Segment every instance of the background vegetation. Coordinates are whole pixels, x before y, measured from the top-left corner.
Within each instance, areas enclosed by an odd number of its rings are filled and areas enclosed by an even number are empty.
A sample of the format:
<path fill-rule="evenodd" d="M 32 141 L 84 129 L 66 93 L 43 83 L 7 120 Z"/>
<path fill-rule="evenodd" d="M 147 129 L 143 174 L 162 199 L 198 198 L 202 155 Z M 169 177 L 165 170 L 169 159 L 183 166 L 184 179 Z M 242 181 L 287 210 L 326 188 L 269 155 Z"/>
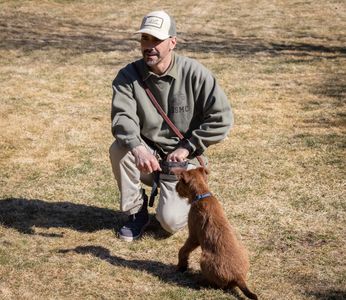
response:
<path fill-rule="evenodd" d="M 45 0 L 41 1 L 0 1 L 0 283 L 0 299 L 242 299 L 241 295 L 199 286 L 198 250 L 192 257 L 192 270 L 186 274 L 176 274 L 177 252 L 187 236 L 186 230 L 167 238 L 153 225 L 143 239 L 134 243 L 124 243 L 114 236 L 124 218 L 119 212 L 118 191 L 112 176 L 107 150 L 113 139 L 110 132 L 111 82 L 120 68 L 140 56 L 139 45 L 133 33 L 138 27 L 144 14 L 152 10 L 165 9 L 175 17 L 178 25 L 178 52 L 198 60 L 211 69 L 229 97 L 235 116 L 234 130 L 226 141 L 208 150 L 211 163 L 210 187 L 223 203 L 225 211 L 249 250 L 251 261 L 249 285 L 263 299 L 345 299 L 345 124 L 346 3 L 340 0 L 320 1 L 281 0 L 154 1 L 61 1 Z"/>

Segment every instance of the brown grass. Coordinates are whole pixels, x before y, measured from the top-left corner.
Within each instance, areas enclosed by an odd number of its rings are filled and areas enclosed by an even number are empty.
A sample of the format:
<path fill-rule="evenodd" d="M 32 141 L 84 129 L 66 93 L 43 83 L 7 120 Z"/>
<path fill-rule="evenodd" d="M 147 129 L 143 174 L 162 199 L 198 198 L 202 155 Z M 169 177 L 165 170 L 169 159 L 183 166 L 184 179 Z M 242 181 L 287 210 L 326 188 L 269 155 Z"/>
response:
<path fill-rule="evenodd" d="M 118 192 L 112 177 L 108 156 L 108 148 L 113 139 L 110 132 L 111 82 L 119 68 L 140 56 L 136 39 L 132 34 L 137 28 L 143 14 L 153 9 L 164 8 L 176 17 L 179 35 L 178 52 L 199 60 L 213 71 L 229 97 L 235 113 L 235 128 L 224 143 L 208 150 L 211 162 L 210 186 L 222 201 L 226 212 L 250 252 L 251 266 L 249 284 L 262 299 L 344 299 L 346 295 L 345 260 L 345 122 L 346 4 L 342 1 L 204 1 L 45 1 L 0 1 L 0 129 L 0 299 L 240 299 L 238 295 L 198 286 L 198 252 L 192 258 L 192 271 L 185 275 L 176 274 L 177 252 L 186 238 L 186 230 L 166 239 L 153 227 L 141 241 L 128 244 L 116 239 L 114 233 L 124 219 L 118 210 Z"/>

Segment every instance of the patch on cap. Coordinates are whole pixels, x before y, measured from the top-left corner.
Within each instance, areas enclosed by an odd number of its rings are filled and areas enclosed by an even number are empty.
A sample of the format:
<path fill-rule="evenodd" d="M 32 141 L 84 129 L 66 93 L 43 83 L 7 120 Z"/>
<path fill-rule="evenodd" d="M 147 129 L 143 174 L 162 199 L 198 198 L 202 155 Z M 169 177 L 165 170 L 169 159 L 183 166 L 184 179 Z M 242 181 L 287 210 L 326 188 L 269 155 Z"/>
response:
<path fill-rule="evenodd" d="M 162 18 L 155 16 L 148 16 L 145 20 L 143 25 L 141 26 L 152 26 L 157 28 L 161 28 L 164 20 Z"/>

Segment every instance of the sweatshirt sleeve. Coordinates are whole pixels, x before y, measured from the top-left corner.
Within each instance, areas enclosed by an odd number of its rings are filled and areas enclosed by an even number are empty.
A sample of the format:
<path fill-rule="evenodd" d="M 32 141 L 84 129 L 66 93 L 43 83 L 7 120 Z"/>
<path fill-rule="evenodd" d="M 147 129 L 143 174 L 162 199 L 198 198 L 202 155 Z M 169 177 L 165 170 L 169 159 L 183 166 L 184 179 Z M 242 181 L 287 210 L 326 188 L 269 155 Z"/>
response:
<path fill-rule="evenodd" d="M 195 88 L 197 96 L 197 110 L 199 111 L 198 116 L 200 119 L 200 123 L 199 127 L 192 131 L 192 134 L 189 142 L 196 147 L 195 151 L 201 153 L 209 146 L 219 142 L 225 138 L 233 125 L 233 114 L 227 97 L 224 92 L 218 84 L 215 78 L 206 68 L 202 67 L 195 77 Z"/>
<path fill-rule="evenodd" d="M 112 128 L 112 133 L 115 138 L 123 145 L 131 149 L 137 146 L 141 143 L 140 132 L 140 125 L 139 119 L 136 113 L 137 109 L 137 103 L 133 95 L 133 82 L 131 82 L 130 76 L 126 76 L 126 72 L 123 68 L 118 74 L 114 80 L 112 85 L 113 91 L 111 114 Z"/>

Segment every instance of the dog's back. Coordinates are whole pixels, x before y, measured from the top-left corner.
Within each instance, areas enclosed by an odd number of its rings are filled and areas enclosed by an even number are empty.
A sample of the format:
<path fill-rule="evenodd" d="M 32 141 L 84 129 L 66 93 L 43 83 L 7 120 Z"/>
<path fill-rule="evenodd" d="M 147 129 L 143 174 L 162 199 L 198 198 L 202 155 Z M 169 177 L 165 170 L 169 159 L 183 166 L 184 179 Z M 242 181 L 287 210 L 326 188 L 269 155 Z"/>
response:
<path fill-rule="evenodd" d="M 237 240 L 234 230 L 227 219 L 220 203 L 215 197 L 211 196 L 204 200 L 192 205 L 189 216 L 189 230 L 196 232 L 199 243 L 202 249 L 201 268 L 204 274 L 210 281 L 223 288 L 227 286 L 237 278 L 241 278 L 245 279 L 249 268 L 249 262 L 247 253 L 241 242 Z"/>
<path fill-rule="evenodd" d="M 189 253 L 199 245 L 203 248 L 200 263 L 202 272 L 209 282 L 221 288 L 231 288 L 237 285 L 249 299 L 257 299 L 257 296 L 248 289 L 246 283 L 246 278 L 249 267 L 249 263 L 247 251 L 242 244 L 237 238 L 235 233 L 225 214 L 221 204 L 208 190 L 206 180 L 207 170 L 203 168 L 199 168 L 194 170 L 184 171 L 180 174 L 180 179 L 177 185 L 177 190 L 180 196 L 188 198 L 191 206 L 188 218 L 189 238 L 179 252 L 179 260 L 178 267 L 185 270 Z"/>

